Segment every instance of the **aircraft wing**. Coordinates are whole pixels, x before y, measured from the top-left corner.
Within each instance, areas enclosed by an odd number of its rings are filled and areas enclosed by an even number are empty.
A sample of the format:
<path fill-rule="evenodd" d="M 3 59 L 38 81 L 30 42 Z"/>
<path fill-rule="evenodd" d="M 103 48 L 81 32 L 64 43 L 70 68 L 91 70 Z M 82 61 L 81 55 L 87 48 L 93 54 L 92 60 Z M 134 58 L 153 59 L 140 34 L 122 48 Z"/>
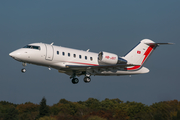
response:
<path fill-rule="evenodd" d="M 91 66 L 86 66 L 72 65 L 66 65 L 66 68 L 72 69 L 76 70 L 74 69 L 81 70 L 94 69 L 102 69 L 115 68 L 124 68 L 132 66 L 138 66 L 140 65 L 126 64 L 112 64 L 110 65 L 105 65 Z"/>

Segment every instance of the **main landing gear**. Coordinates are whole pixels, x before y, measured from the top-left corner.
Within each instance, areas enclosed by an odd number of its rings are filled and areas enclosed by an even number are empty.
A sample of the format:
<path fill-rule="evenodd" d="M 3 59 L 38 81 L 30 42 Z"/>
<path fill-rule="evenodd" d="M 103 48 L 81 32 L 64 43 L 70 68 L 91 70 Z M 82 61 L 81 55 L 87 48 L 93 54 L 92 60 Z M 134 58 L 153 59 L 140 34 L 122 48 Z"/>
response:
<path fill-rule="evenodd" d="M 87 76 L 84 77 L 84 82 L 87 83 L 89 83 L 91 80 L 91 78 Z"/>
<path fill-rule="evenodd" d="M 91 78 L 86 76 L 85 76 L 83 80 L 84 80 L 85 83 L 89 83 L 91 80 Z M 77 84 L 79 81 L 79 79 L 77 78 L 72 78 L 72 82 L 73 84 Z"/>
<path fill-rule="evenodd" d="M 77 84 L 79 81 L 79 79 L 74 77 L 76 77 L 76 74 L 74 72 L 73 76 L 72 74 L 70 78 L 72 78 L 72 82 L 73 84 Z M 89 74 L 85 74 L 85 75 L 84 79 L 83 79 L 85 83 L 89 83 L 91 80 L 90 75 Z"/>

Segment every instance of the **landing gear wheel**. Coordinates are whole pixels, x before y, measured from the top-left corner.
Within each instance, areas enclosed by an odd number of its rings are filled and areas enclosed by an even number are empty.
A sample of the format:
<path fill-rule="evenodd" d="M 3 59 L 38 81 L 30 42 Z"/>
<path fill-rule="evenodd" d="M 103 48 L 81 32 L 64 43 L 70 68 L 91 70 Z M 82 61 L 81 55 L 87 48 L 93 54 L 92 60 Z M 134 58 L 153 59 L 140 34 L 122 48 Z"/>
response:
<path fill-rule="evenodd" d="M 84 81 L 85 83 L 89 83 L 91 80 L 91 78 L 86 76 L 85 78 L 84 76 Z"/>
<path fill-rule="evenodd" d="M 24 68 L 20 71 L 23 73 L 27 72 L 26 71 L 26 69 Z"/>
<path fill-rule="evenodd" d="M 79 82 L 78 78 L 73 78 L 72 81 L 73 84 L 77 84 Z"/>

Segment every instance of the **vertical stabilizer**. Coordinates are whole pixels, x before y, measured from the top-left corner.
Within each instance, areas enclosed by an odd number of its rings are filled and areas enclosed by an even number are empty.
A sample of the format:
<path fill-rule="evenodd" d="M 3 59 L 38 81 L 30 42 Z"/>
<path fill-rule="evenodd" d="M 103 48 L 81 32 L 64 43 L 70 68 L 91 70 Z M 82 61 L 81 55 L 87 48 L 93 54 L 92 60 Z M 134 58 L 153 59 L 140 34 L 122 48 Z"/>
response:
<path fill-rule="evenodd" d="M 128 70 L 134 70 L 138 69 L 142 66 L 153 51 L 157 46 L 157 44 L 151 40 L 147 39 L 143 39 L 138 45 L 133 48 L 135 49 L 133 49 L 124 57 L 123 58 L 127 60 L 129 64 L 135 64 L 140 66 L 136 66 L 129 68 L 126 69 Z"/>

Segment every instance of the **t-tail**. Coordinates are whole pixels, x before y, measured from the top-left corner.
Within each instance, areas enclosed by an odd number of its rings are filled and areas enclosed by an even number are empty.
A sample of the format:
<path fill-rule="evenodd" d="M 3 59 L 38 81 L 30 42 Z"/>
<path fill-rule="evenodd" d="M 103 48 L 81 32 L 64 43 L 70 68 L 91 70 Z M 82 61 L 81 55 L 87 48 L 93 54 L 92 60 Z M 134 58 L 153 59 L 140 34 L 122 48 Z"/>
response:
<path fill-rule="evenodd" d="M 173 44 L 171 43 L 155 43 L 154 41 L 147 39 L 142 39 L 144 40 L 140 41 L 140 43 L 136 46 L 124 57 L 122 58 L 128 61 L 128 64 L 134 64 L 138 66 L 129 67 L 125 69 L 127 70 L 137 70 L 141 68 L 152 53 L 155 49 L 158 46 L 162 44 Z"/>

